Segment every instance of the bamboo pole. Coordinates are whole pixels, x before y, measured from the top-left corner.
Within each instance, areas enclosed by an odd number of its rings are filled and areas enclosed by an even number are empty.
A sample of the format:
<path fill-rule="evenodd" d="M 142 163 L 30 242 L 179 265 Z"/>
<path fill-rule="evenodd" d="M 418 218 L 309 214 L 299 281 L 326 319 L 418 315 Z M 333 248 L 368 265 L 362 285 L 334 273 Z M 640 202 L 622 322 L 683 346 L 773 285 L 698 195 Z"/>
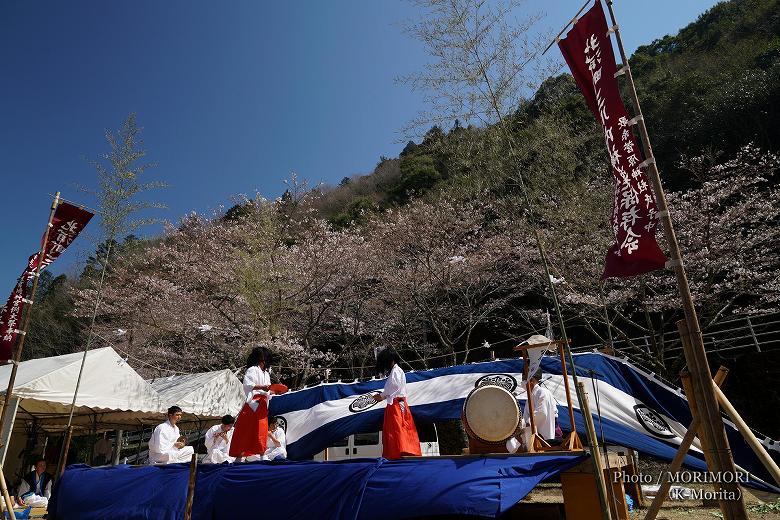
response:
<path fill-rule="evenodd" d="M 68 450 L 72 432 L 72 421 L 75 409 L 78 394 L 87 356 L 89 350 L 94 336 L 94 326 L 99 305 L 101 300 L 105 277 L 112 247 L 112 240 L 108 240 L 105 260 L 101 269 L 101 275 L 97 291 L 89 328 L 88 336 L 85 345 L 75 388 L 68 418 L 67 427 L 69 433 L 61 450 L 60 459 L 63 460 Z"/>
<path fill-rule="evenodd" d="M 189 470 L 189 475 L 187 493 L 184 516 L 184 520 L 191 520 L 192 514 L 192 510 L 194 499 L 194 494 L 197 470 L 197 454 L 193 453 L 190 463 Z"/>
<path fill-rule="evenodd" d="M 14 518 L 14 503 L 10 496 L 7 485 L 4 475 L 2 471 L 0 471 L 0 487 L 2 488 L 3 502 L 5 506 L 6 511 L 9 511 L 9 518 Z"/>
<path fill-rule="evenodd" d="M 66 430 L 65 435 L 63 439 L 63 445 L 60 451 L 60 457 L 58 463 L 56 474 L 56 478 L 59 479 L 62 475 L 64 471 L 67 458 L 69 451 L 69 446 L 72 436 L 73 431 L 73 427 L 69 426 Z"/>
<path fill-rule="evenodd" d="M 583 415 L 588 436 L 593 441 L 590 445 L 590 452 L 597 484 L 600 505 L 602 510 L 602 518 L 605 520 L 611 520 L 611 511 L 607 494 L 606 483 L 604 477 L 604 472 L 600 456 L 595 428 L 589 406 L 587 394 L 584 387 L 584 383 L 576 382 L 578 393 L 582 395 L 583 399 L 580 403 L 580 410 Z"/>
<path fill-rule="evenodd" d="M 32 310 L 39 281 L 40 274 L 48 240 L 49 233 L 52 227 L 52 221 L 56 210 L 60 202 L 60 192 L 57 191 L 53 200 L 47 225 L 38 255 L 33 282 L 28 305 L 24 317 L 23 326 L 18 345 L 15 350 L 13 359 L 11 372 L 2 407 L 2 413 L 0 413 L 0 432 L 2 432 L 6 422 L 6 417 L 9 410 L 8 403 L 12 396 L 19 364 L 24 346 L 27 332 L 28 332 Z M 3 473 L 3 467 L 0 463 L 0 489 L 11 515 L 13 511 L 13 504 L 10 500 L 8 491 Z"/>
<path fill-rule="evenodd" d="M 540 231 L 536 230 L 537 245 L 539 250 L 548 284 L 556 311 L 557 318 L 564 350 L 572 369 L 571 375 L 575 386 L 578 403 L 581 409 L 583 401 L 583 395 L 578 384 L 578 378 L 565 327 L 559 303 L 553 282 L 550 273 L 545 251 L 541 237 Z M 596 444 L 596 439 L 588 437 L 588 444 L 592 445 Z M 590 432 L 586 431 L 587 435 L 590 436 Z M 575 429 L 574 423 L 571 429 Z M 567 359 L 563 359 L 564 364 Z"/>
<path fill-rule="evenodd" d="M 687 453 L 697 435 L 701 422 L 697 413 L 693 418 L 665 475 L 666 477 L 679 471 Z M 671 487 L 672 482 L 667 478 L 663 478 L 659 489 L 650 506 L 649 507 L 644 520 L 655 520 L 660 509 Z M 714 384 L 718 386 L 722 385 L 725 380 L 728 373 L 728 368 L 721 366 L 713 379 Z M 688 373 L 682 373 L 681 378 L 688 381 L 683 383 L 686 386 L 690 386 Z"/>
<path fill-rule="evenodd" d="M 6 393 L 5 394 L 2 408 L 3 412 L 0 416 L 0 431 L 2 431 L 6 421 L 6 412 L 8 408 L 8 403 L 12 395 L 19 364 L 24 346 L 26 336 L 29 326 L 32 308 L 37 290 L 42 263 L 50 230 L 52 226 L 52 222 L 56 209 L 60 202 L 60 192 L 58 191 L 55 195 L 52 203 L 49 217 L 41 246 L 38 255 L 38 261 L 36 266 L 30 298 L 30 302 L 25 313 L 21 335 L 16 349 L 14 353 L 13 364 Z"/>
<path fill-rule="evenodd" d="M 730 448 L 721 422 L 721 431 L 724 435 L 724 447 L 718 447 L 712 443 L 712 438 L 707 436 L 707 432 L 712 430 L 712 424 L 707 424 L 701 404 L 703 398 L 701 388 L 696 385 L 691 364 L 689 364 L 690 377 L 682 379 L 692 416 L 699 416 L 701 423 L 699 430 L 699 437 L 706 464 L 709 470 L 717 474 L 727 474 L 735 475 L 737 470 L 732 458 Z M 719 483 L 716 478 L 713 487 L 716 491 L 722 490 L 734 498 L 719 500 L 719 506 L 724 517 L 739 519 L 748 518 L 742 495 L 736 481 Z M 684 348 L 690 348 L 690 337 L 685 320 L 679 320 L 677 324 L 681 339 Z M 724 459 L 728 460 L 733 468 L 732 470 L 722 471 L 715 469 Z M 722 421 L 719 407 L 717 421 Z M 711 382 L 707 388 L 714 394 Z"/>
<path fill-rule="evenodd" d="M 769 455 L 763 446 L 758 440 L 745 422 L 719 387 L 716 384 L 714 388 L 720 404 L 735 424 L 747 443 L 757 456 L 767 470 L 772 476 L 778 485 L 780 485 L 780 468 Z"/>
<path fill-rule="evenodd" d="M 674 269 L 682 302 L 690 343 L 684 350 L 687 365 L 690 370 L 695 394 L 702 418 L 702 442 L 711 448 L 713 453 L 711 471 L 724 473 L 728 472 L 735 473 L 736 469 L 728 447 L 723 424 L 713 386 L 699 323 L 686 274 L 679 245 L 672 222 L 657 166 L 652 159 L 647 169 L 648 176 L 653 186 L 659 210 L 659 215 L 670 252 L 671 259 L 670 266 Z M 613 0 L 606 0 L 621 57 L 624 67 L 635 115 L 641 116 L 642 114 L 632 74 L 612 5 Z M 747 519 L 747 512 L 741 494 L 739 498 L 728 503 L 724 510 L 724 516 L 727 520 L 738 519 Z M 639 117 L 638 127 L 646 159 L 654 158 L 644 118 Z"/>

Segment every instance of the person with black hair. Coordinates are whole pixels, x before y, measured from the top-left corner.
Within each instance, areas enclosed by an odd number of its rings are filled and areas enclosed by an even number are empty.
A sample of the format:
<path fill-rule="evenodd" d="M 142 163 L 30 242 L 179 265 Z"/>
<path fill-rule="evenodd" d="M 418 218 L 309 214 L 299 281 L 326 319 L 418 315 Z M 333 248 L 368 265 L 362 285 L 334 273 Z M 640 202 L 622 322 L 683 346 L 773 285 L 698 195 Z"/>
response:
<path fill-rule="evenodd" d="M 399 366 L 401 358 L 393 348 L 387 348 L 377 353 L 376 370 L 378 374 L 388 374 L 384 389 L 381 393 L 373 395 L 376 402 L 386 400 L 387 404 L 385 409 L 382 433 L 383 451 L 383 457 L 387 459 L 398 459 L 404 456 L 420 456 L 421 452 L 418 434 L 414 422 L 407 400 L 405 372 Z"/>
<path fill-rule="evenodd" d="M 207 449 L 207 455 L 203 462 L 206 463 L 220 464 L 224 462 L 233 462 L 234 458 L 229 456 L 229 449 L 233 434 L 233 427 L 235 420 L 231 415 L 226 415 L 222 417 L 221 423 L 210 428 L 206 433 L 204 442 Z"/>
<path fill-rule="evenodd" d="M 272 359 L 272 354 L 266 347 L 258 346 L 253 349 L 247 359 L 246 370 L 243 380 L 243 385 L 246 396 L 246 400 L 235 422 L 235 429 L 229 450 L 229 456 L 239 458 L 249 457 L 249 460 L 260 460 L 266 451 L 268 428 L 268 404 L 273 393 L 270 389 L 271 380 L 269 370 Z"/>
<path fill-rule="evenodd" d="M 287 458 L 285 431 L 279 425 L 279 419 L 276 415 L 268 419 L 269 432 L 268 433 L 267 448 L 263 458 L 266 460 L 283 460 Z"/>
<path fill-rule="evenodd" d="M 182 409 L 174 405 L 167 410 L 167 420 L 155 428 L 149 442 L 149 464 L 165 464 L 185 462 L 190 462 L 194 450 L 192 446 L 185 446 L 184 442 L 180 441 L 180 433 L 177 424 L 181 419 L 183 415 Z"/>

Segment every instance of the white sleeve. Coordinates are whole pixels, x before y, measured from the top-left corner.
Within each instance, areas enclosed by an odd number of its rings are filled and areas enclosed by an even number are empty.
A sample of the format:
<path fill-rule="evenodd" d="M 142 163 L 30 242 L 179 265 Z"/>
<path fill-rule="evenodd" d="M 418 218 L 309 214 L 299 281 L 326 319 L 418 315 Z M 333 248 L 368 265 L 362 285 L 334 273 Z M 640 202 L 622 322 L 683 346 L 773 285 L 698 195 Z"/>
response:
<path fill-rule="evenodd" d="M 253 391 L 254 387 L 258 384 L 257 377 L 259 369 L 258 367 L 251 367 L 247 369 L 243 379 L 243 387 L 245 395 L 249 395 Z"/>
<path fill-rule="evenodd" d="M 44 490 L 43 489 L 44 495 L 44 497 L 48 499 L 51 497 L 51 490 L 52 482 L 53 481 L 49 480 Z"/>
<path fill-rule="evenodd" d="M 204 443 L 207 448 L 207 449 L 211 450 L 214 444 L 215 428 L 211 428 L 205 433 Z"/>
<path fill-rule="evenodd" d="M 390 397 L 394 397 L 402 388 L 405 376 L 404 372 L 400 368 L 396 370 L 397 364 L 391 371 L 386 381 L 384 389 L 381 393 L 381 397 L 387 399 Z"/>
<path fill-rule="evenodd" d="M 161 425 L 158 425 L 154 430 L 150 439 L 148 443 L 149 450 L 154 453 L 162 453 L 161 446 Z"/>
<path fill-rule="evenodd" d="M 22 479 L 22 480 L 19 486 L 17 495 L 20 496 L 29 491 L 30 491 L 30 487 L 26 480 Z"/>
<path fill-rule="evenodd" d="M 254 394 L 264 395 L 268 395 L 268 392 L 263 390 L 255 390 L 254 387 L 258 385 L 265 385 L 270 384 L 270 377 L 267 372 L 263 371 L 258 367 L 254 366 L 247 369 L 243 381 L 243 386 L 246 397 L 254 392 Z"/>

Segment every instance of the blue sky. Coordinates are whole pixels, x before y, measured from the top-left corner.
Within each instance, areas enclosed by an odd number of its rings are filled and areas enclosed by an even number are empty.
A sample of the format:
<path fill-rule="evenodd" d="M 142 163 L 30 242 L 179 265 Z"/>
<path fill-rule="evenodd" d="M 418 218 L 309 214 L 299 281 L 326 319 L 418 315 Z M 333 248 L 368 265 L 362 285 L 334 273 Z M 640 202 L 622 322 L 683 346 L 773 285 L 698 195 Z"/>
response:
<path fill-rule="evenodd" d="M 5 299 L 28 256 L 36 250 L 45 225 L 51 194 L 60 189 L 66 198 L 93 205 L 75 186 L 93 186 L 97 176 L 85 160 L 107 151 L 103 130 L 118 128 L 129 112 L 136 112 L 149 156 L 159 167 L 149 171 L 148 179 L 167 181 L 171 187 L 151 196 L 169 207 L 149 215 L 174 222 L 191 211 L 208 214 L 221 205 L 231 206 L 231 196 L 259 192 L 271 198 L 284 190 L 282 182 L 293 171 L 312 182 L 336 183 L 345 176 L 370 172 L 381 155 L 396 156 L 401 148 L 399 129 L 423 108 L 421 97 L 393 79 L 420 69 L 427 58 L 421 46 L 400 31 L 400 23 L 419 14 L 412 3 L 386 0 L 235 1 L 227 2 L 138 0 L 102 2 L 95 0 L 47 1 L 13 0 L 0 4 L 0 215 L 4 221 L 0 265 L 0 299 Z M 616 11 L 628 50 L 680 29 L 716 2 L 709 0 L 617 0 Z M 581 5 L 581 0 L 527 1 L 527 8 L 546 12 L 545 26 L 558 30 Z M 80 237 L 52 268 L 55 273 L 74 272 L 93 248 L 88 237 Z M 146 233 L 159 232 L 160 226 L 149 228 Z"/>

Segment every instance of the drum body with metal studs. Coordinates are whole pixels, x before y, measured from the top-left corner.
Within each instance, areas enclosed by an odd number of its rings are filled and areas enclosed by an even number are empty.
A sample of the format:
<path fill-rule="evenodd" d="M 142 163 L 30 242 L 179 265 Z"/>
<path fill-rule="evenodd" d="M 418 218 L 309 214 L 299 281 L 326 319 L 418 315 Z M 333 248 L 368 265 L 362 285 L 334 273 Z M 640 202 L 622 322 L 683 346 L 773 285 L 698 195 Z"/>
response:
<path fill-rule="evenodd" d="M 520 421 L 520 410 L 515 396 L 505 389 L 497 386 L 488 385 L 476 388 L 470 392 L 464 403 L 462 413 L 462 420 L 466 431 L 469 436 L 482 442 L 490 444 L 504 444 L 507 439 L 514 435 Z"/>

